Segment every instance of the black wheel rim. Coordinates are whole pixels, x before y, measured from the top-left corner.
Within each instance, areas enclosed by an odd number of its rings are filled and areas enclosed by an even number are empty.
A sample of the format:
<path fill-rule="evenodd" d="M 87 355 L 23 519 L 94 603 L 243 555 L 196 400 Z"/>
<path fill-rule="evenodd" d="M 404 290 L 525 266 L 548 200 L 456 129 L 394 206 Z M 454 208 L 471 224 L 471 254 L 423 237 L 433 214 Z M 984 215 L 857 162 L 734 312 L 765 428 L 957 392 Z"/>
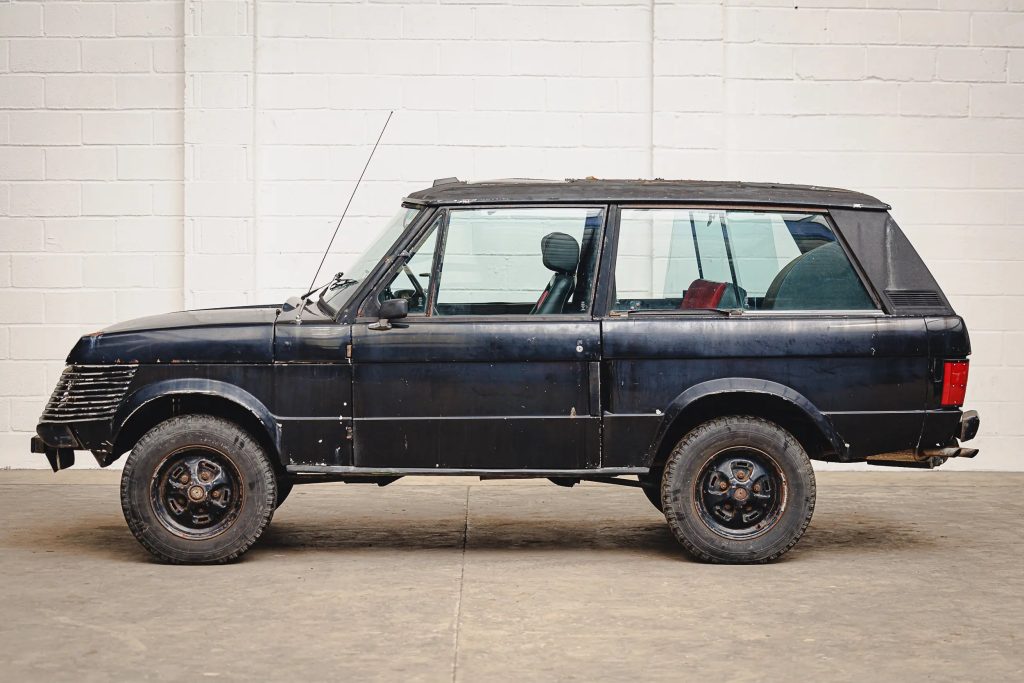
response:
<path fill-rule="evenodd" d="M 151 497 L 154 513 L 161 524 L 171 532 L 188 539 L 199 540 L 211 538 L 223 532 L 234 523 L 242 506 L 243 490 L 241 477 L 229 458 L 217 450 L 196 446 L 174 452 L 165 457 L 157 469 L 152 481 Z"/>
<path fill-rule="evenodd" d="M 699 518 L 713 532 L 729 539 L 750 539 L 767 533 L 777 522 L 785 508 L 787 493 L 786 480 L 777 463 L 765 452 L 749 447 L 732 447 L 715 454 L 704 464 L 696 481 L 693 499 Z"/>

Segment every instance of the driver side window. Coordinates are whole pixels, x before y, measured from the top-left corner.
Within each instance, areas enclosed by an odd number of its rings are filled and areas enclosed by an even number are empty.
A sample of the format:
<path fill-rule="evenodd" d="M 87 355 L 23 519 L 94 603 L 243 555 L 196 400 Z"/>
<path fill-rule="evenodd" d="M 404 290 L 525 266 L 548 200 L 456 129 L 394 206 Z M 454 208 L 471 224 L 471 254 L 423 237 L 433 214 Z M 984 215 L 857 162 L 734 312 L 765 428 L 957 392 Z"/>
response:
<path fill-rule="evenodd" d="M 584 313 L 588 312 L 604 212 L 598 207 L 494 207 L 475 209 L 451 209 L 445 236 L 434 315 L 551 315 Z"/>
<path fill-rule="evenodd" d="M 392 299 L 401 298 L 408 300 L 408 315 L 425 315 L 434 258 L 442 218 L 438 217 L 424 236 L 410 251 L 412 256 L 398 270 L 378 296 L 380 302 Z"/>

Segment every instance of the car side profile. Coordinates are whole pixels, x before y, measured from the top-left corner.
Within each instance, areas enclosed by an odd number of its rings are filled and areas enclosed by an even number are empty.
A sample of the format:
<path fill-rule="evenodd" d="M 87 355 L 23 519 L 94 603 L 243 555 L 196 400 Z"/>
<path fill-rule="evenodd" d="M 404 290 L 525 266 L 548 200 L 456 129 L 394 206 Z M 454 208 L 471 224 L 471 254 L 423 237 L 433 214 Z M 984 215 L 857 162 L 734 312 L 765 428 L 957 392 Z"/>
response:
<path fill-rule="evenodd" d="M 90 450 L 102 467 L 129 453 L 122 475 L 122 505 L 129 528 L 143 546 L 164 562 L 207 563 L 234 560 L 254 544 L 294 485 L 312 482 L 390 483 L 406 475 L 471 475 L 486 478 L 547 478 L 563 487 L 589 481 L 637 486 L 662 513 L 686 553 L 700 561 L 754 563 L 776 560 L 798 541 L 812 518 L 816 492 L 811 460 L 928 468 L 978 452 L 960 445 L 978 433 L 978 413 L 963 410 L 970 350 L 967 329 L 881 200 L 832 188 L 723 182 L 581 180 L 464 182 L 448 178 L 407 197 L 380 237 L 348 270 L 314 292 L 281 304 L 180 312 L 132 320 L 80 338 L 40 419 L 31 450 L 45 454 L 55 472 L 74 464 L 74 450 Z"/>

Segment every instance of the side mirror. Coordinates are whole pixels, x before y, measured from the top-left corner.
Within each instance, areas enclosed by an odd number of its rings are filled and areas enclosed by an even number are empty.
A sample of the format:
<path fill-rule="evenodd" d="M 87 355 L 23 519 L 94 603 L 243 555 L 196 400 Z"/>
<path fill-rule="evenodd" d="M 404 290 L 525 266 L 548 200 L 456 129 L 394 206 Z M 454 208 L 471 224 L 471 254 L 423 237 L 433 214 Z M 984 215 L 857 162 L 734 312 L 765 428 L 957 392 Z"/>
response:
<path fill-rule="evenodd" d="M 369 325 L 369 329 L 374 330 L 388 330 L 392 328 L 390 321 L 407 317 L 408 313 L 408 303 L 407 299 L 398 298 L 385 301 L 381 304 L 378 315 L 378 322 Z"/>

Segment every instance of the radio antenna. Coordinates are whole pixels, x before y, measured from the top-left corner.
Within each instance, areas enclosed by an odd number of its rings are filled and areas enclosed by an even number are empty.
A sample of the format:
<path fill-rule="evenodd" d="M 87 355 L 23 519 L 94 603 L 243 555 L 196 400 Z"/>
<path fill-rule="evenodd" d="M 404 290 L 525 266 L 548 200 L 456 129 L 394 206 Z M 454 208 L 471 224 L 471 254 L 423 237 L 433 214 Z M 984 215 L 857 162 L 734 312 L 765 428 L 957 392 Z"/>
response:
<path fill-rule="evenodd" d="M 394 112 L 391 110 L 372 149 L 364 167 L 358 178 L 342 213 L 337 223 L 331 238 L 310 284 L 310 292 L 315 291 L 316 281 L 328 255 L 342 223 L 350 207 L 356 192 L 362 180 Z"/>

